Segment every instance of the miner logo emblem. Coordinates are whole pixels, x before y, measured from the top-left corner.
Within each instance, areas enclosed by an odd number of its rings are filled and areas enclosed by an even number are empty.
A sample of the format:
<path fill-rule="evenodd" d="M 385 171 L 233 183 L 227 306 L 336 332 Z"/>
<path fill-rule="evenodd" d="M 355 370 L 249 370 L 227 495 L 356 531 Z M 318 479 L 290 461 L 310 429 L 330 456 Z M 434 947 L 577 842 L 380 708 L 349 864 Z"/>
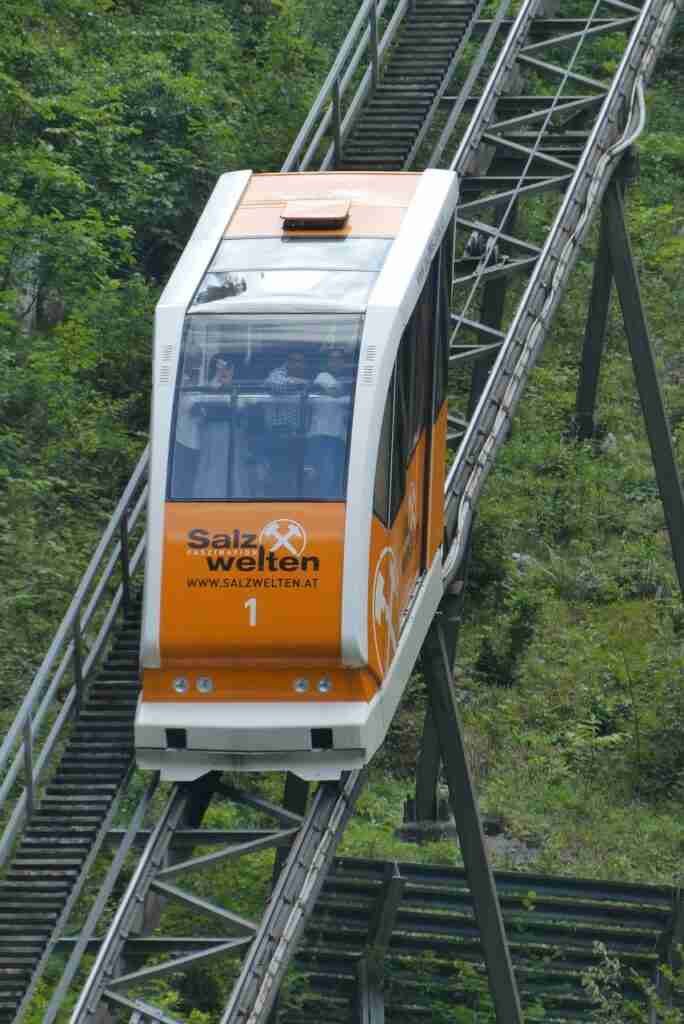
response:
<path fill-rule="evenodd" d="M 271 521 L 262 529 L 258 542 L 271 553 L 287 553 L 292 556 L 299 557 L 306 547 L 306 534 L 302 526 L 294 520 L 284 518 Z"/>

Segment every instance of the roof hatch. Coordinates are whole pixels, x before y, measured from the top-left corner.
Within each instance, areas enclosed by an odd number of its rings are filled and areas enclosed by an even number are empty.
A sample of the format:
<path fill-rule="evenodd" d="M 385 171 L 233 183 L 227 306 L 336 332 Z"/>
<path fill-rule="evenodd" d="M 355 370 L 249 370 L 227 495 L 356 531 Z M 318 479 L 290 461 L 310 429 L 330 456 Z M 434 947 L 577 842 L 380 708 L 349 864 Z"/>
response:
<path fill-rule="evenodd" d="M 284 230 L 309 229 L 338 229 L 344 226 L 349 216 L 350 200 L 341 200 L 306 200 L 290 201 L 286 203 L 284 211 L 281 215 Z"/>

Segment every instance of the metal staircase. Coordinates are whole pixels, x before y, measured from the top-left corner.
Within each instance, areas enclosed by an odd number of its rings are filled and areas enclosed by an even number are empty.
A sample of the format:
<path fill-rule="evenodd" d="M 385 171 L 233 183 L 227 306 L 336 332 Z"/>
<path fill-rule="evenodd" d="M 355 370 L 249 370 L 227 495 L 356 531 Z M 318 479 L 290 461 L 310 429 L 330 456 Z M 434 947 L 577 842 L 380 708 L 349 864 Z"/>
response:
<path fill-rule="evenodd" d="M 415 149 L 416 141 L 442 88 L 450 78 L 455 59 L 472 32 L 474 18 L 479 4 L 457 0 L 417 0 L 411 12 L 405 19 L 396 42 L 384 67 L 378 84 L 344 145 L 340 168 L 347 170 L 403 170 Z"/>
<path fill-rule="evenodd" d="M 279 1024 L 303 1024 L 314 1017 L 344 1024 L 353 1010 L 360 958 L 382 957 L 386 976 L 388 1018 L 406 1024 L 420 1024 L 434 1020 L 433 1000 L 456 1006 L 468 1002 L 467 989 L 484 957 L 466 874 L 461 868 L 338 858 L 329 873 L 295 960 L 307 983 L 307 998 L 298 1006 L 291 1006 Z M 672 920 L 677 897 L 669 887 L 595 881 L 501 871 L 494 874 L 508 933 L 513 961 L 524 1005 L 543 1004 L 545 1022 L 586 1020 L 592 1012 L 593 1002 L 583 985 L 583 973 L 595 964 L 594 945 L 601 942 L 610 957 L 618 957 L 629 976 L 624 991 L 631 999 L 640 1000 L 639 978 L 648 980 L 657 966 L 667 928 Z M 470 995 L 471 1008 L 478 1009 L 478 998 L 475 988 Z M 469 974 L 466 964 L 476 969 Z"/>
<path fill-rule="evenodd" d="M 70 736 L 52 778 L 41 794 L 39 804 L 29 815 L 19 842 L 0 883 L 0 1024 L 12 1022 L 32 989 L 32 982 L 66 921 L 98 848 L 105 827 L 111 823 L 118 793 L 131 770 L 133 758 L 133 721 L 138 692 L 138 658 L 140 607 L 136 602 L 125 615 L 107 657 L 90 685 Z"/>

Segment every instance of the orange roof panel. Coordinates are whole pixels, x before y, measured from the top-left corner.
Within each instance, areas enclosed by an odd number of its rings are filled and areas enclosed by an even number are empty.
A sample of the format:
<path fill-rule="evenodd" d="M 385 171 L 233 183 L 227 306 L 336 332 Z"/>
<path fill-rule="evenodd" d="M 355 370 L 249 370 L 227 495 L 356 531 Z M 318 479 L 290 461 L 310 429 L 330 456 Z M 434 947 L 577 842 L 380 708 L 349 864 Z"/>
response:
<path fill-rule="evenodd" d="M 305 235 L 354 235 L 394 237 L 397 233 L 406 210 L 416 190 L 421 175 L 416 173 L 370 172 L 333 172 L 325 173 L 264 174 L 251 176 L 246 192 L 225 231 L 227 237 L 252 236 L 278 236 L 283 234 L 283 215 L 287 204 L 316 201 L 347 201 L 350 205 L 349 217 L 343 227 L 333 230 L 311 230 L 296 232 Z"/>

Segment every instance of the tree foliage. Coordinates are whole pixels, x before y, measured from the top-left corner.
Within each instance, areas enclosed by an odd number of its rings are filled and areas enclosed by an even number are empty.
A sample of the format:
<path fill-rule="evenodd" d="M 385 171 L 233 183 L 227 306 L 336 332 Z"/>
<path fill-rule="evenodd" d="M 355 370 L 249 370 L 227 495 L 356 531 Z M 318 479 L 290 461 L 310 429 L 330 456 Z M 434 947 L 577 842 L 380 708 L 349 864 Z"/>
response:
<path fill-rule="evenodd" d="M 5 144 L 0 154 L 0 342 L 3 384 L 0 390 L 0 464 L 5 478 L 18 474 L 57 475 L 77 499 L 83 475 L 98 478 L 97 494 L 116 491 L 142 441 L 147 417 L 151 314 L 158 291 L 174 264 L 219 174 L 245 165 L 259 170 L 278 169 L 330 59 L 330 25 L 338 34 L 352 5 L 321 4 L 314 12 L 300 0 L 256 0 L 252 3 L 172 0 L 126 0 L 8 0 L 3 6 L 3 44 L 0 48 L 0 128 Z"/>

